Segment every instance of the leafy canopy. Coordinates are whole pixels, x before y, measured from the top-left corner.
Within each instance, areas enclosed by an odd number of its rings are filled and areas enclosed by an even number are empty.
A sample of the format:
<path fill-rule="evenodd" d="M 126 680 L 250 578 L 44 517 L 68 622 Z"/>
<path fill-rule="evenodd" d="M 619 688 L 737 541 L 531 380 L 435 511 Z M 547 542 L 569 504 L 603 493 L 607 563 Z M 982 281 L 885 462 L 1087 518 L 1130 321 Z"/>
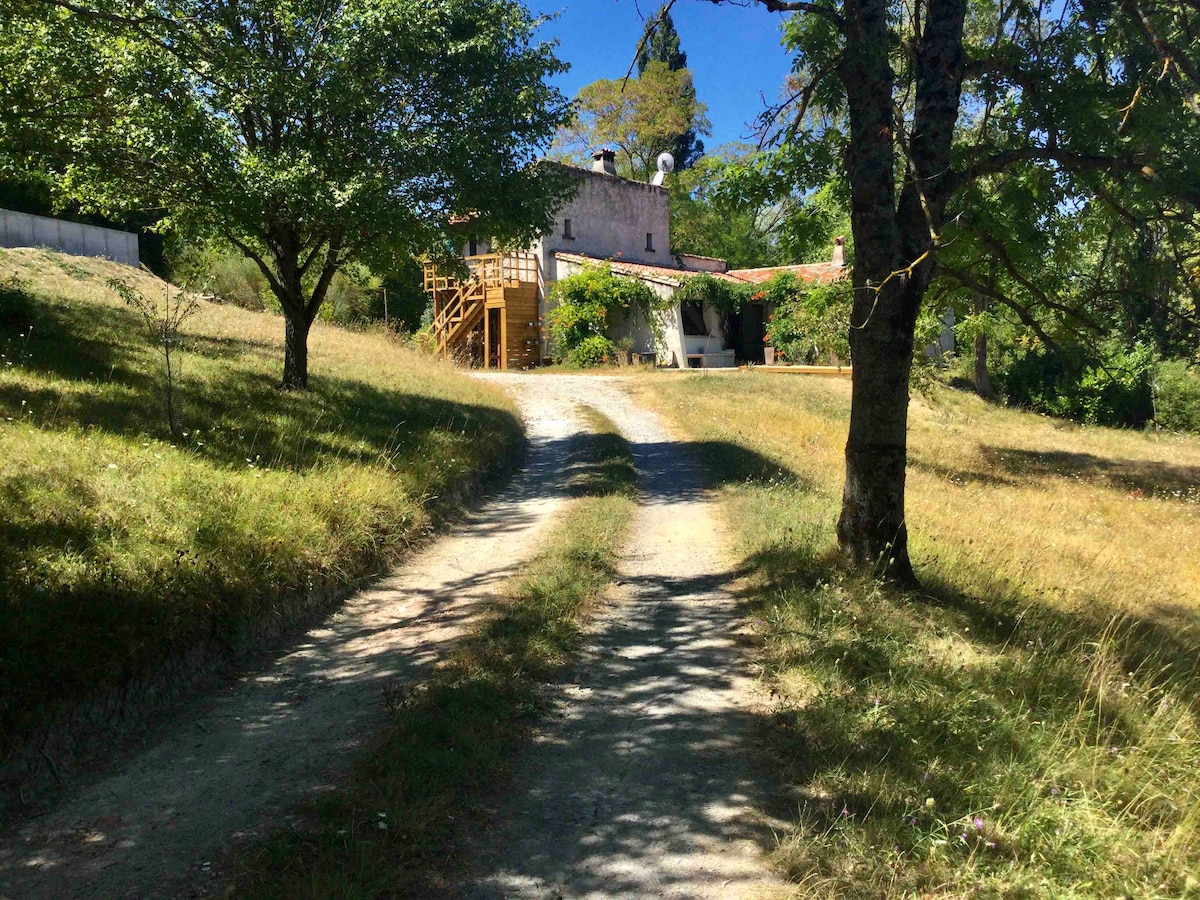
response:
<path fill-rule="evenodd" d="M 706 107 L 697 101 L 690 72 L 685 69 L 673 71 L 664 63 L 652 60 L 639 78 L 626 81 L 602 79 L 585 86 L 577 98 L 574 120 L 558 134 L 554 150 L 568 157 L 586 161 L 596 147 L 611 146 L 618 151 L 618 166 L 621 173 L 639 180 L 648 180 L 655 170 L 655 161 L 659 153 L 672 150 L 678 137 L 689 130 L 705 135 L 710 134 L 710 125 L 705 115 Z"/>
<path fill-rule="evenodd" d="M 24 55 L 0 54 L 5 76 L 15 68 L 38 75 L 38 113 L 0 127 L 7 148 L 35 133 L 42 138 L 35 161 L 60 172 L 63 191 L 99 209 L 165 208 L 172 227 L 193 235 L 220 235 L 258 264 L 293 328 L 308 331 L 335 273 L 356 258 L 385 273 L 395 261 L 443 243 L 452 218 L 474 215 L 481 229 L 501 237 L 528 238 L 546 229 L 565 187 L 552 167 L 532 167 L 536 146 L 546 144 L 566 117 L 568 104 L 546 79 L 564 69 L 548 45 L 534 41 L 535 21 L 517 0 L 242 0 L 82 0 L 76 13 L 39 0 L 0 0 L 30 14 L 9 16 L 0 27 L 0 46 L 24 46 Z M 61 48 L 74 48 L 87 62 L 80 67 Z M 307 379 L 300 365 L 296 387 Z"/>

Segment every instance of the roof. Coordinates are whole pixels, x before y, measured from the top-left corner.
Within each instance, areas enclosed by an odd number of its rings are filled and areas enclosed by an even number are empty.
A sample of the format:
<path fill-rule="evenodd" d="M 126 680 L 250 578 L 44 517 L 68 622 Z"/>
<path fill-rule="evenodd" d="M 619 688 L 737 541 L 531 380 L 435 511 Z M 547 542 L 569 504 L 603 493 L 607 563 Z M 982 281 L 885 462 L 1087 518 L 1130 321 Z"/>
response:
<path fill-rule="evenodd" d="M 607 264 L 614 273 L 658 282 L 677 287 L 689 278 L 699 275 L 706 275 L 724 280 L 735 282 L 740 281 L 722 273 L 672 267 L 629 262 L 618 259 L 608 259 L 561 251 L 554 253 L 556 259 L 583 264 Z"/>
<path fill-rule="evenodd" d="M 756 284 L 761 284 L 769 280 L 775 275 L 782 272 L 793 273 L 799 280 L 817 283 L 826 283 L 837 280 L 847 273 L 846 267 L 830 262 L 808 264 L 730 270 L 727 274 L 741 281 Z"/>
<path fill-rule="evenodd" d="M 558 259 L 583 264 L 607 264 L 614 273 L 655 281 L 677 287 L 688 278 L 703 275 L 737 283 L 763 284 L 779 272 L 790 272 L 801 280 L 820 284 L 837 280 L 845 275 L 848 271 L 845 267 L 829 262 L 799 265 L 731 270 L 725 273 L 629 262 L 617 259 L 608 259 L 557 250 L 554 255 Z"/>

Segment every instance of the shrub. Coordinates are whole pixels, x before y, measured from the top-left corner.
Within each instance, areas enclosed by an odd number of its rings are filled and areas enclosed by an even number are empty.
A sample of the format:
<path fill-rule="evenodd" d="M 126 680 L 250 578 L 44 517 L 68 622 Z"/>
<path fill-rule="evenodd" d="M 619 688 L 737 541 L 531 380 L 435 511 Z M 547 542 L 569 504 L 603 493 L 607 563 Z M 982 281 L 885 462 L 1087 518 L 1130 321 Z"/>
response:
<path fill-rule="evenodd" d="M 562 357 L 566 357 L 586 340 L 593 337 L 603 337 L 607 324 L 607 310 L 599 302 L 571 303 L 567 302 L 555 307 L 549 314 L 549 334 L 552 344 Z"/>
<path fill-rule="evenodd" d="M 1068 349 L 1066 359 L 1039 344 L 1007 354 L 997 367 L 996 376 L 1011 402 L 1042 412 L 1091 424 L 1140 427 L 1153 418 L 1154 408 L 1151 386 L 1154 363 L 1153 351 L 1139 342 L 1127 347 L 1118 341 L 1107 341 L 1086 356 L 1083 348 Z"/>
<path fill-rule="evenodd" d="M 616 355 L 616 348 L 612 341 L 602 335 L 593 335 L 586 338 L 568 353 L 566 360 L 570 365 L 585 368 L 609 364 L 615 361 Z"/>
<path fill-rule="evenodd" d="M 657 323 L 651 312 L 662 307 L 663 302 L 648 285 L 638 280 L 614 275 L 607 266 L 589 266 L 578 273 L 559 280 L 551 289 L 550 300 L 558 303 L 549 315 L 549 334 L 552 350 L 557 358 L 575 365 L 588 366 L 615 360 L 615 347 L 606 335 L 610 313 L 616 311 L 629 320 L 644 319 L 657 331 Z"/>
<path fill-rule="evenodd" d="M 1170 360 L 1161 362 L 1155 367 L 1153 385 L 1156 425 L 1172 430 L 1200 432 L 1200 367 L 1192 366 L 1185 360 Z"/>
<path fill-rule="evenodd" d="M 766 300 L 778 303 L 766 327 L 766 340 L 794 362 L 816 362 L 828 354 L 835 354 L 844 359 L 849 358 L 848 331 L 852 294 L 841 285 L 806 286 L 789 273 L 782 273 L 767 283 L 762 292 Z"/>

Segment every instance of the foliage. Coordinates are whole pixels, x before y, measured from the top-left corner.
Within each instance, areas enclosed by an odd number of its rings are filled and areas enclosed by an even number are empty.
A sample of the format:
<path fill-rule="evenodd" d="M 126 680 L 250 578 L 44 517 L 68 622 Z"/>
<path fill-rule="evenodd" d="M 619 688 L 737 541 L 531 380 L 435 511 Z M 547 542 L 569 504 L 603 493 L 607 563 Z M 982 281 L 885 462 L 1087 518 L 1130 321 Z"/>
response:
<path fill-rule="evenodd" d="M 626 176 L 646 182 L 656 170 L 655 162 L 659 153 L 673 148 L 680 135 L 690 131 L 708 136 L 710 125 L 704 114 L 707 108 L 696 100 L 691 73 L 685 69 L 673 71 L 664 63 L 651 60 L 639 78 L 627 81 L 602 79 L 585 86 L 576 100 L 575 118 L 556 136 L 554 151 L 588 163 L 591 153 L 598 147 L 610 146 L 618 150 L 618 170 Z"/>
<path fill-rule="evenodd" d="M 1200 861 L 1200 785 L 1194 776 L 1200 721 L 1195 698 L 1200 691 L 1200 557 L 1179 551 L 1200 541 L 1199 439 L 1068 425 L 943 389 L 932 403 L 913 404 L 907 488 L 925 589 L 916 594 L 886 589 L 838 569 L 834 530 L 841 494 L 851 386 L 826 380 L 761 378 L 648 381 L 639 387 L 700 449 L 714 483 L 721 486 L 749 581 L 758 656 L 776 705 L 764 719 L 781 775 L 796 793 L 789 833 L 781 834 L 774 861 L 800 892 L 829 897 L 1185 897 L 1194 894 Z"/>
<path fill-rule="evenodd" d="M 710 274 L 705 273 L 691 276 L 684 280 L 673 296 L 674 302 L 697 302 L 705 304 L 722 313 L 730 313 L 738 311 L 753 298 L 758 288 L 748 283 L 735 283 L 729 280 L 717 278 Z"/>
<path fill-rule="evenodd" d="M 1029 233 L 1024 249 L 1037 250 L 1039 225 L 1057 210 L 1069 210 L 1094 199 L 1141 221 L 1191 217 L 1200 198 L 1193 175 L 1200 163 L 1200 131 L 1176 81 L 1163 77 L 1176 56 L 1194 61 L 1193 41 L 1176 54 L 1149 39 L 1176 5 L 1096 4 L 1072 0 L 1050 7 L 993 0 L 938 0 L 910 6 L 878 0 L 844 0 L 840 3 L 754 4 L 763 9 L 797 9 L 784 23 L 786 45 L 797 55 L 782 102 L 761 120 L 775 159 L 772 167 L 798 196 L 843 176 L 847 182 L 855 243 L 852 348 L 857 374 L 855 401 L 863 407 L 852 419 L 846 450 L 845 500 L 838 532 L 848 562 L 869 569 L 883 558 L 888 578 L 912 584 L 904 494 L 907 414 L 916 322 L 935 277 L 953 278 L 974 292 L 989 288 L 982 275 L 996 263 L 1020 282 L 1025 271 L 1019 259 L 1010 268 L 989 237 Z M 975 231 L 977 198 L 997 185 L 1010 185 L 1018 203 L 993 207 L 1005 228 Z M 1068 304 L 1029 285 L 1037 308 L 1061 311 Z M 1037 323 L 1023 302 L 1016 302 L 1023 324 Z M 1014 299 L 997 290 L 996 302 Z"/>
<path fill-rule="evenodd" d="M 687 54 L 682 51 L 679 36 L 670 13 L 669 5 L 664 4 L 654 15 L 647 19 L 642 39 L 642 44 L 636 60 L 639 77 L 644 74 L 648 65 L 654 61 L 665 64 L 670 71 L 675 72 L 687 69 Z M 679 134 L 669 149 L 674 158 L 676 171 L 689 170 L 704 154 L 704 143 L 698 139 L 694 126 Z M 694 88 L 690 99 L 695 100 Z"/>
<path fill-rule="evenodd" d="M 4 0 L 29 14 L 2 18 L 0 45 L 22 45 L 22 56 L 0 55 L 1 75 L 37 76 L 40 96 L 23 99 L 46 114 L 9 130 L 7 141 L 25 140 L 44 164 L 62 171 L 62 190 L 101 211 L 137 206 L 169 209 L 169 226 L 186 234 L 216 235 L 237 247 L 259 266 L 288 319 L 284 385 L 303 388 L 307 382 L 306 337 L 337 271 L 357 259 L 376 271 L 392 271 L 397 261 L 442 244 L 452 219 L 470 211 L 485 232 L 502 237 L 528 238 L 545 231 L 568 185 L 554 167 L 531 166 L 536 147 L 550 139 L 568 112 L 562 97 L 546 80 L 563 69 L 549 44 L 535 42 L 535 20 L 517 1 L 350 0 L 332 7 L 323 0 L 303 0 L 284 6 L 265 0 L 231 6 L 200 0 L 88 0 L 67 10 L 46 0 Z M 34 128 L 40 140 L 30 144 L 21 128 Z"/>
<path fill-rule="evenodd" d="M 650 287 L 640 280 L 614 275 L 608 266 L 587 266 L 581 272 L 561 279 L 552 286 L 549 299 L 553 306 L 548 317 L 550 344 L 559 359 L 583 366 L 615 361 L 615 347 L 606 335 L 611 314 L 616 313 L 627 322 L 645 321 L 655 331 L 658 326 L 656 313 L 664 304 Z"/>
<path fill-rule="evenodd" d="M 612 364 L 617 360 L 616 346 L 608 337 L 601 335 L 592 335 L 585 338 L 575 346 L 568 351 L 565 361 L 569 365 L 581 368 L 587 368 Z"/>
<path fill-rule="evenodd" d="M 846 362 L 850 355 L 848 336 L 850 325 L 851 295 L 846 284 L 809 285 L 802 283 L 791 273 L 784 272 L 776 275 L 759 290 L 775 308 L 766 327 L 766 341 L 795 363 L 826 363 L 831 353 Z"/>
<path fill-rule="evenodd" d="M 280 345 L 278 319 L 204 301 L 178 334 L 186 350 L 184 376 L 177 386 L 178 439 L 163 424 L 159 387 L 160 351 L 135 313 L 106 284 L 117 276 L 146 296 L 161 296 L 167 285 L 143 272 L 103 261 L 32 250 L 0 250 L 0 268 L 23 279 L 0 296 L 0 645 L 0 735 L 15 742 L 58 706 L 93 698 L 208 640 L 231 649 L 242 648 L 267 616 L 295 616 L 311 591 L 337 592 L 358 579 L 388 569 L 408 547 L 518 448 L 521 429 L 511 402 L 482 384 L 453 374 L 382 337 L 319 326 L 312 341 L 320 379 L 308 393 L 279 392 L 272 376 Z"/>
<path fill-rule="evenodd" d="M 1183 360 L 1162 361 L 1156 366 L 1152 386 L 1154 398 L 1154 417 L 1156 425 L 1170 430 L 1200 432 L 1200 368 Z"/>
<path fill-rule="evenodd" d="M 444 883 L 425 883 L 429 861 L 440 857 L 459 822 L 484 799 L 508 766 L 545 704 L 545 683 L 564 677 L 597 601 L 616 574 L 615 548 L 621 546 L 635 511 L 636 477 L 629 448 L 612 423 L 587 406 L 582 408 L 597 433 L 582 437 L 570 460 L 572 500 L 540 543 L 540 553 L 498 592 L 478 633 L 467 638 L 417 689 L 401 686 L 385 690 L 387 721 L 381 733 L 370 737 L 357 759 L 352 782 L 321 805 L 318 816 L 300 831 L 291 827 L 243 851 L 231 863 L 238 876 L 238 896 L 304 898 L 435 895 L 444 893 Z"/>
<path fill-rule="evenodd" d="M 1139 427 L 1155 417 L 1151 385 L 1155 362 L 1153 351 L 1144 344 L 1127 345 L 1124 341 L 1110 340 L 1089 352 L 1081 348 L 1070 348 L 1065 356 L 1052 352 L 1035 342 L 1005 350 L 999 356 L 996 373 L 997 381 L 1010 402 L 1042 412 L 1091 424 L 1118 425 Z"/>

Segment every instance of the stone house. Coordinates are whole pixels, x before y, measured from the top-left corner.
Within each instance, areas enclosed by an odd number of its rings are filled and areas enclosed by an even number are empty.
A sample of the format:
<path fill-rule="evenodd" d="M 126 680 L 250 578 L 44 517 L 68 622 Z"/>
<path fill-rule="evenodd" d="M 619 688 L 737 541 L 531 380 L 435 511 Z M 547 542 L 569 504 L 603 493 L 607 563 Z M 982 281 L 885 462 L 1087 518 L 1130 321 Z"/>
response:
<path fill-rule="evenodd" d="M 463 347 L 473 347 L 472 360 L 486 368 L 526 368 L 541 363 L 550 353 L 542 326 L 549 311 L 548 286 L 591 265 L 608 265 L 615 274 L 642 280 L 661 297 L 670 299 L 686 280 L 702 273 L 741 284 L 762 284 L 779 271 L 789 271 L 810 283 L 836 280 L 845 274 L 842 240 L 838 239 L 830 262 L 774 268 L 731 270 L 725 260 L 670 252 L 670 215 L 668 191 L 659 184 L 645 183 L 617 176 L 612 151 L 598 151 L 592 169 L 566 166 L 579 184 L 573 197 L 556 212 L 553 229 L 523 251 L 492 252 L 490 241 L 471 239 L 462 251 L 472 277 L 465 280 L 441 277 L 434 266 L 426 265 L 425 286 L 434 299 L 434 327 L 438 350 L 448 357 L 463 356 Z M 679 302 L 661 312 L 657 330 L 645 322 L 613 322 L 610 329 L 613 340 L 627 339 L 634 353 L 653 356 L 661 367 L 730 367 L 742 362 L 762 362 L 764 326 L 770 311 L 763 303 L 749 303 L 737 314 L 725 315 L 703 303 Z"/>

